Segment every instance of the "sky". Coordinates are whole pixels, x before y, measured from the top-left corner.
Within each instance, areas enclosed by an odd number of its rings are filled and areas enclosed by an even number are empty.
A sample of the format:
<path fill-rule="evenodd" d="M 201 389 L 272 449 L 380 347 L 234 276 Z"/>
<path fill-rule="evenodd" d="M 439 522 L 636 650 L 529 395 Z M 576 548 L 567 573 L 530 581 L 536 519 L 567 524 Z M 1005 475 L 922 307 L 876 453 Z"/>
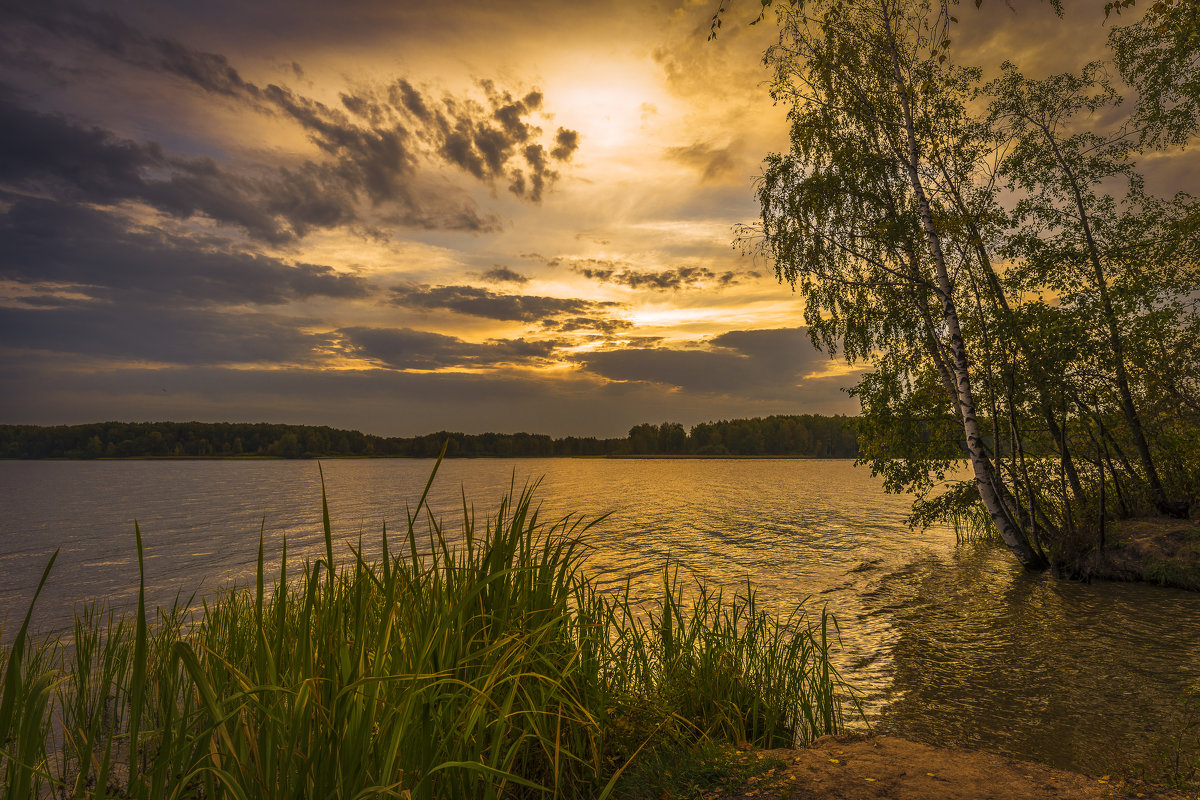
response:
<path fill-rule="evenodd" d="M 757 3 L 734 4 L 717 40 L 706 37 L 716 2 L 412 2 L 408 0 L 235 0 L 96 3 L 0 1 L 0 424 L 70 424 L 103 420 L 254 421 L 333 425 L 384 435 L 413 435 L 443 430 L 621 436 L 634 424 L 802 413 L 855 413 L 856 401 L 845 393 L 859 369 L 812 348 L 802 324 L 802 302 L 765 262 L 734 247 L 734 225 L 756 219 L 753 183 L 765 154 L 787 148 L 786 109 L 772 105 L 760 56 L 773 34 L 769 24 L 748 26 Z M 964 8 L 957 46 L 962 61 L 994 65 L 1011 57 L 1033 75 L 1103 56 L 1105 24 L 1100 0 L 1069 1 L 1061 21 L 1043 3 L 1011 1 Z M 1166 155 L 1146 167 L 1166 185 L 1197 173 Z"/>

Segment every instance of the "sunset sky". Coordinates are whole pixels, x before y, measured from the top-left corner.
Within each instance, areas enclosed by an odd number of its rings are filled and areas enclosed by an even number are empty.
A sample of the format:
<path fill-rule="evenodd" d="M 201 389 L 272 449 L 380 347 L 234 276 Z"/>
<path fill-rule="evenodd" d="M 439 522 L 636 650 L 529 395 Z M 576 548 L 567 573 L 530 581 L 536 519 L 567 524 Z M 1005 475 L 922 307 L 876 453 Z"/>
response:
<path fill-rule="evenodd" d="M 415 2 L 404 0 L 72 3 L 2 1 L 0 17 L 0 423 L 56 424 L 108 420 L 228 420 L 326 424 L 388 435 L 487 430 L 616 436 L 643 421 L 696 421 L 777 413 L 854 413 L 853 370 L 808 345 L 798 300 L 771 267 L 732 248 L 733 225 L 756 217 L 752 183 L 764 154 L 787 147 L 785 109 L 771 105 L 760 60 L 772 27 L 744 25 L 758 3 L 734 4 L 721 38 L 705 41 L 715 3 Z M 1070 2 L 1061 21 L 1041 2 L 989 2 L 963 7 L 957 56 L 989 66 L 1011 57 L 1032 74 L 1073 66 L 1105 53 L 1102 0 Z M 1167 154 L 1144 164 L 1154 188 L 1171 190 L 1199 183 L 1195 162 Z"/>

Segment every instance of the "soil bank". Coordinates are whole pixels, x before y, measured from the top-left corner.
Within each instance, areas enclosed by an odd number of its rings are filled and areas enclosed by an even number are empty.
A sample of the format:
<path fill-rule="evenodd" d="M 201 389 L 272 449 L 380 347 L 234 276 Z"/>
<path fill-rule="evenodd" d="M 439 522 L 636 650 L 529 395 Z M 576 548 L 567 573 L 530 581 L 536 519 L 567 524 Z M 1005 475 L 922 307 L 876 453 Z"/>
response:
<path fill-rule="evenodd" d="M 1086 578 L 1125 581 L 1143 581 L 1195 591 L 1200 590 L 1200 522 L 1152 516 L 1115 521 L 1108 532 L 1109 540 L 1103 550 L 1095 549 L 1086 555 L 1077 570 Z"/>
<path fill-rule="evenodd" d="M 1111 798 L 1153 798 L 1157 800 L 1198 800 L 1200 794 L 1147 785 L 1115 776 L 1088 776 L 990 753 L 955 748 L 937 747 L 888 736 L 843 735 L 822 737 L 805 749 L 760 751 L 743 754 L 745 758 L 774 759 L 782 764 L 753 778 L 747 787 L 732 793 L 717 791 L 704 795 L 713 800 L 951 800 L 1107 800 Z"/>

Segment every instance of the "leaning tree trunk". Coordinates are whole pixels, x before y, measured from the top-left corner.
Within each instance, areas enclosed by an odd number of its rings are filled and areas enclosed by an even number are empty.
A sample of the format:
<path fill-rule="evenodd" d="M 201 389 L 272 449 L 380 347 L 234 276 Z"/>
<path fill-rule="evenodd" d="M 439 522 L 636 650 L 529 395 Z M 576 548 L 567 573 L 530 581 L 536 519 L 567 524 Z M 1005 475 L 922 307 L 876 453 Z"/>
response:
<path fill-rule="evenodd" d="M 949 335 L 950 367 L 956 386 L 957 401 L 971 464 L 981 499 L 1003 541 L 1026 569 L 1043 569 L 1048 565 L 1045 558 L 1034 550 L 1024 532 L 1017 522 L 999 484 L 984 442 L 976 414 L 969 370 L 969 362 L 954 300 L 944 254 L 918 167 L 921 162 L 909 96 L 910 88 L 904 78 L 900 63 L 887 0 L 881 0 L 880 5 L 889 46 L 895 85 L 903 115 L 903 122 L 907 140 L 907 155 L 903 159 L 918 206 L 929 253 L 937 273 L 938 290 L 943 306 L 943 319 Z"/>
<path fill-rule="evenodd" d="M 1108 291 L 1105 273 L 1099 254 L 1099 249 L 1091 229 L 1090 217 L 1077 178 L 1050 131 L 1043 125 L 1039 125 L 1053 153 L 1069 182 L 1096 283 L 1106 330 L 1113 356 L 1115 376 L 1122 409 L 1159 512 L 1173 516 L 1186 516 L 1187 505 L 1169 500 L 1157 470 L 1132 395 L 1124 351 L 1124 346 L 1115 311 Z"/>

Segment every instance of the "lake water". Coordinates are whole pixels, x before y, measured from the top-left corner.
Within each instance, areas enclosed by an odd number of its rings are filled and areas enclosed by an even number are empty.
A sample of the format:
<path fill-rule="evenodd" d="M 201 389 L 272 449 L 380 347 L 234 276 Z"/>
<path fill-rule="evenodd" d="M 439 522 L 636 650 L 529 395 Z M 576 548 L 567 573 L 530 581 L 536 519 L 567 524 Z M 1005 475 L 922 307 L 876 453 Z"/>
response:
<path fill-rule="evenodd" d="M 872 725 L 879 730 L 937 744 L 974 746 L 1078 769 L 1109 772 L 1148 756 L 1171 730 L 1185 687 L 1200 684 L 1200 594 L 1132 584 L 1074 584 L 1023 572 L 1006 550 L 985 544 L 959 544 L 946 528 L 915 534 L 903 524 L 909 499 L 884 495 L 877 480 L 848 461 L 523 459 L 446 461 L 433 487 L 430 506 L 454 529 L 465 497 L 483 518 L 509 487 L 538 480 L 543 516 L 612 514 L 589 532 L 591 570 L 600 580 L 652 592 L 668 559 L 705 581 L 736 589 L 750 579 L 767 604 L 783 610 L 804 599 L 814 611 L 826 606 L 840 622 L 843 645 L 837 660 L 848 680 L 862 690 Z M 323 552 L 318 467 L 313 461 L 131 461 L 127 462 L 0 462 L 0 617 L 17 626 L 46 561 L 57 547 L 61 552 L 34 617 L 41 632 L 64 631 L 74 604 L 96 597 L 121 608 L 137 602 L 135 517 L 143 532 L 148 601 L 155 605 L 253 579 L 260 526 L 265 530 L 268 574 L 278 569 L 281 542 L 288 539 L 289 567 Z M 331 460 L 323 463 L 335 538 L 377 554 L 381 525 L 399 533 L 433 465 L 420 460 Z"/>

